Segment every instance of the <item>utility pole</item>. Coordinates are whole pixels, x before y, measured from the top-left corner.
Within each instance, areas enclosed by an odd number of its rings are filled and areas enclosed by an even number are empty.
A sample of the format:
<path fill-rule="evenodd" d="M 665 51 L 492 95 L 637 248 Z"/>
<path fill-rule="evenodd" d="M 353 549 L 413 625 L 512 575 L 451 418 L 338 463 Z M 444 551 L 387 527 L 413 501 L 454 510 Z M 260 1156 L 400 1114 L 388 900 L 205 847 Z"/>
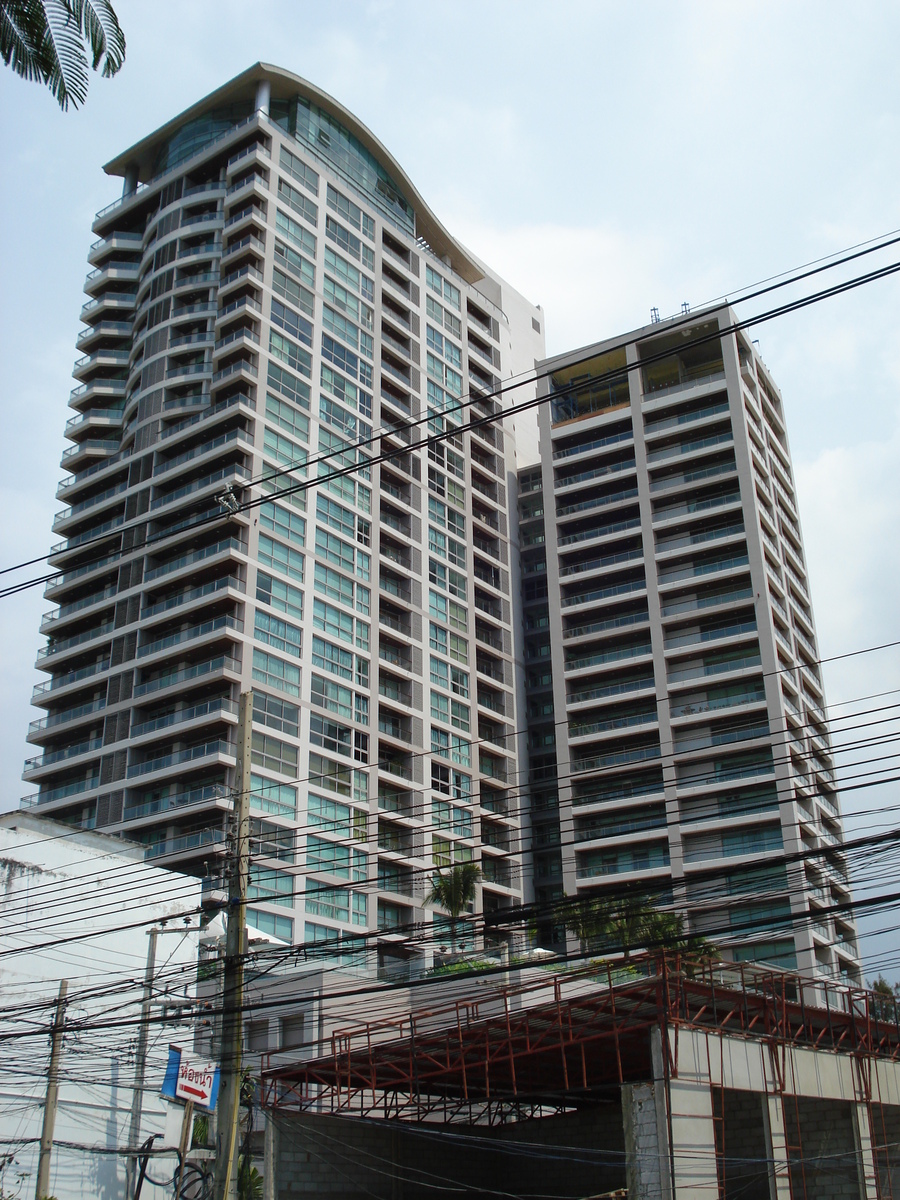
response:
<path fill-rule="evenodd" d="M 246 948 L 245 910 L 249 867 L 249 807 L 253 694 L 251 690 L 241 694 L 240 700 L 234 810 L 234 852 L 230 866 L 226 948 L 223 975 L 221 1067 L 221 1084 L 218 1107 L 214 1200 L 233 1200 L 237 1177 L 235 1160 L 238 1152 L 237 1132 L 240 1113 L 243 1013 L 243 965 Z"/>
<path fill-rule="evenodd" d="M 129 1200 L 133 1197 L 139 1152 L 138 1147 L 142 1110 L 142 1094 L 144 1086 L 152 991 L 158 933 L 157 928 L 150 928 L 149 933 L 149 941 L 147 961 L 144 980 L 140 1022 L 138 1036 L 128 1146 L 134 1149 L 134 1157 L 127 1160 L 125 1198 Z"/>
<path fill-rule="evenodd" d="M 50 1194 L 50 1166 L 58 1098 L 59 1076 L 59 1065 L 62 1049 L 68 984 L 67 980 L 60 980 L 59 990 L 51 1036 L 51 1050 L 41 1136 L 35 1200 L 41 1200 Z"/>

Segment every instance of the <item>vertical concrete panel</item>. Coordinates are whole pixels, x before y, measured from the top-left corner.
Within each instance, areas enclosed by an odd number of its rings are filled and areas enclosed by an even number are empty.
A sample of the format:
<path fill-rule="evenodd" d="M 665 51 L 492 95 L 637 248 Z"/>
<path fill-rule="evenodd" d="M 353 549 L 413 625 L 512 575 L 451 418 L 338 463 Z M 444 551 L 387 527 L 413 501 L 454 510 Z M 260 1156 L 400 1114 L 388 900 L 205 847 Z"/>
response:
<path fill-rule="evenodd" d="M 771 1200 L 792 1200 L 790 1182 L 788 1154 L 781 1097 L 770 1094 L 765 1097 L 765 1114 L 767 1129 L 767 1151 L 770 1162 L 770 1172 L 769 1183 Z"/>
<path fill-rule="evenodd" d="M 854 1131 L 858 1157 L 860 1194 L 866 1200 L 878 1200 L 878 1184 L 873 1147 L 873 1137 L 868 1106 L 862 1103 L 855 1103 L 853 1107 Z"/>

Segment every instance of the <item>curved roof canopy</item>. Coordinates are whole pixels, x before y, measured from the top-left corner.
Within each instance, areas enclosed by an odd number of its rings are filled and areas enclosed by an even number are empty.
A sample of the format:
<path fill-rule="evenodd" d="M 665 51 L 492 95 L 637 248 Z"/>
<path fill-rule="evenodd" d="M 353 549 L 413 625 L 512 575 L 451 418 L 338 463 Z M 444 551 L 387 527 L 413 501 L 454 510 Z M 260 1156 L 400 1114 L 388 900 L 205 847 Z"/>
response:
<path fill-rule="evenodd" d="M 107 163 L 104 168 L 107 174 L 121 176 L 136 170 L 138 180 L 146 183 L 191 156 L 207 142 L 254 112 L 258 83 L 268 81 L 271 90 L 270 118 L 321 158 L 327 159 L 353 188 L 407 232 L 425 241 L 439 257 L 449 257 L 453 269 L 471 284 L 484 278 L 484 271 L 471 255 L 452 237 L 428 207 L 402 167 L 379 140 L 357 118 L 333 98 L 299 76 L 271 64 L 257 63 Z"/>

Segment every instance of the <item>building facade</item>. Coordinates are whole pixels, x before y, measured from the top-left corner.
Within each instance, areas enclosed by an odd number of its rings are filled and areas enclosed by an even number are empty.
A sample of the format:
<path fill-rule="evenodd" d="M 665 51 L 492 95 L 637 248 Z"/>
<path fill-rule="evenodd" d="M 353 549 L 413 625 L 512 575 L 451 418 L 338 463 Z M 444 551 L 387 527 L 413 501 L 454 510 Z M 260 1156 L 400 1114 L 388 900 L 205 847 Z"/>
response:
<path fill-rule="evenodd" d="M 26 763 L 25 778 L 40 789 L 24 802 L 60 820 L 138 839 L 154 862 L 217 879 L 230 834 L 239 693 L 254 689 L 250 924 L 289 942 L 349 939 L 380 928 L 389 958 L 391 931 L 418 922 L 434 869 L 473 859 L 481 864 L 478 909 L 504 906 L 522 897 L 518 804 L 505 795 L 515 776 L 517 714 L 508 505 L 514 501 L 516 460 L 512 422 L 463 430 L 468 419 L 497 411 L 489 393 L 543 354 L 542 314 L 470 255 L 440 224 L 389 152 L 341 105 L 287 71 L 258 64 L 106 165 L 125 181 L 123 197 L 96 215 L 71 408 L 54 548 L 40 666 L 48 675 L 33 697 L 44 713 L 28 730 L 40 754 Z"/>
<path fill-rule="evenodd" d="M 727 308 L 649 327 L 548 361 L 540 384 L 549 401 L 539 410 L 541 465 L 520 471 L 519 509 L 535 896 L 546 905 L 565 895 L 607 894 L 628 884 L 687 913 L 690 926 L 739 959 L 758 959 L 854 980 L 860 974 L 853 921 L 833 910 L 850 899 L 814 624 L 782 400 L 769 372 Z"/>
<path fill-rule="evenodd" d="M 0 886 L 4 899 L 4 920 L 0 940 L 2 959 L 0 1038 L 0 1132 L 5 1150 L 0 1160 L 0 1185 L 4 1195 L 34 1195 L 50 1055 L 49 1027 L 54 1017 L 61 979 L 68 985 L 64 1021 L 70 1027 L 61 1039 L 54 1143 L 50 1160 L 50 1193 L 62 1200 L 78 1200 L 86 1194 L 125 1196 L 126 1159 L 120 1152 L 125 1145 L 140 1145 L 149 1134 L 164 1134 L 167 1106 L 159 1094 L 170 1042 L 189 1038 L 197 972 L 202 881 L 145 861 L 139 847 L 95 831 L 75 831 L 29 812 L 16 811 L 0 815 Z M 135 1104 L 137 1022 L 148 965 L 154 982 L 150 1011 L 153 1021 L 143 1061 L 144 1085 Z M 178 1159 L 175 1150 L 156 1166 L 160 1176 L 171 1178 Z M 142 1195 L 158 1200 L 171 1193 L 169 1184 L 157 1186 L 147 1181 Z"/>

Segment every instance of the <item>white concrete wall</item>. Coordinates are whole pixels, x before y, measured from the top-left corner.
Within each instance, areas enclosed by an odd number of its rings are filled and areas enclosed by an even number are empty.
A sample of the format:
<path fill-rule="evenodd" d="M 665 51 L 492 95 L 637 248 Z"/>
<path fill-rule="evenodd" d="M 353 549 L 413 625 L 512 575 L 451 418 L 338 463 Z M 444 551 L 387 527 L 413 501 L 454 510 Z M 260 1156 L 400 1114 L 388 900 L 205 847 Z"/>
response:
<path fill-rule="evenodd" d="M 201 881 L 144 864 L 140 848 L 101 834 L 82 832 L 17 811 L 0 818 L 0 1145 L 15 1152 L 18 1165 L 8 1171 L 0 1186 L 12 1186 L 16 1172 L 28 1173 L 21 1195 L 34 1194 L 49 1054 L 49 1034 L 60 979 L 68 979 L 67 1033 L 63 1052 L 55 1142 L 113 1150 L 127 1145 L 140 999 L 151 925 L 167 918 L 171 930 L 158 937 L 154 1015 L 159 1015 L 166 986 L 171 1000 L 191 996 L 196 978 L 197 933 L 185 932 L 183 916 L 197 929 Z M 52 1157 L 50 1192 L 60 1200 L 78 1200 L 85 1196 L 119 1197 L 124 1190 L 125 1160 L 113 1154 L 88 1153 L 57 1144 Z M 165 1104 L 158 1095 L 170 1042 L 189 1044 L 193 1032 L 188 1024 L 151 1025 L 140 1138 L 164 1131 Z M 153 1175 L 172 1179 L 174 1156 L 153 1163 Z M 170 1193 L 147 1184 L 142 1195 L 150 1200 Z"/>

